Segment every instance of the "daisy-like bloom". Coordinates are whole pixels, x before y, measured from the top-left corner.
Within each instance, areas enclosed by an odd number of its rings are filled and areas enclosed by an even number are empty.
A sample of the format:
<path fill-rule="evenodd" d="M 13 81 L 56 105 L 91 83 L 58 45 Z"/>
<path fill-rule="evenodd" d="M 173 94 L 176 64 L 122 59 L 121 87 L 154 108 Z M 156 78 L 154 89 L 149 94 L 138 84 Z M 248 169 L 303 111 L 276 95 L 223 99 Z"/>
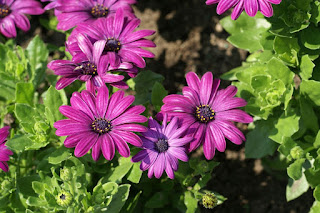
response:
<path fill-rule="evenodd" d="M 0 0 L 0 32 L 5 36 L 9 38 L 17 37 L 16 36 L 17 32 L 15 27 L 17 27 L 23 30 L 24 31 L 28 31 L 30 28 L 30 23 L 28 19 L 24 14 L 37 15 L 42 14 L 44 11 L 40 2 L 33 0 Z"/>
<path fill-rule="evenodd" d="M 128 63 L 123 63 L 117 68 L 112 67 L 108 65 L 108 61 L 104 60 L 100 60 L 103 51 L 105 46 L 105 41 L 98 41 L 92 45 L 91 41 L 87 37 L 82 34 L 77 34 L 77 42 L 82 52 L 73 57 L 73 61 L 63 60 L 56 60 L 52 61 L 48 64 L 48 68 L 54 70 L 55 74 L 62 76 L 58 81 L 56 85 L 56 89 L 59 90 L 64 88 L 69 85 L 76 80 L 80 80 L 86 82 L 86 89 L 93 93 L 99 88 L 103 86 L 107 83 L 118 88 L 124 89 L 128 88 L 127 84 L 123 82 L 124 76 L 110 73 L 116 71 L 124 71 L 134 76 L 137 72 L 137 70 L 132 64 Z"/>
<path fill-rule="evenodd" d="M 0 129 L 0 167 L 3 171 L 8 172 L 9 168 L 7 162 L 5 161 L 9 161 L 10 157 L 10 155 L 13 155 L 12 151 L 7 148 L 5 144 L 6 141 L 9 134 L 9 131 L 10 127 L 8 126 L 6 126 Z"/>
<path fill-rule="evenodd" d="M 96 96 L 86 90 L 80 92 L 74 92 L 70 100 L 71 106 L 64 105 L 59 108 L 60 112 L 69 119 L 57 121 L 53 124 L 56 129 L 57 127 L 56 136 L 68 136 L 64 142 L 65 147 L 70 148 L 75 147 L 74 153 L 76 157 L 80 157 L 86 154 L 92 147 L 92 157 L 96 162 L 102 153 L 107 160 L 113 159 L 116 148 L 122 157 L 130 157 L 130 150 L 127 142 L 135 146 L 141 146 L 142 142 L 140 138 L 132 132 L 142 132 L 146 131 L 146 127 L 135 123 L 142 123 L 147 121 L 146 117 L 140 115 L 146 108 L 140 105 L 134 106 L 130 106 L 134 100 L 134 96 L 130 96 L 124 97 L 124 91 L 118 91 L 109 98 L 109 92 L 107 87 L 100 87 Z"/>
<path fill-rule="evenodd" d="M 125 17 L 122 9 L 119 9 L 114 16 L 109 17 L 105 19 L 99 19 L 91 25 L 83 24 L 78 25 L 76 33 L 73 35 L 67 43 L 68 49 L 72 54 L 76 54 L 81 51 L 80 48 L 74 38 L 77 33 L 83 33 L 87 35 L 92 42 L 100 41 L 105 43 L 104 50 L 102 56 L 102 60 L 107 60 L 112 67 L 118 67 L 121 63 L 126 62 L 132 63 L 140 68 L 144 68 L 146 65 L 143 57 L 153 58 L 154 54 L 140 47 L 155 47 L 155 43 L 143 37 L 150 36 L 156 32 L 152 30 L 144 30 L 134 31 L 140 23 L 140 20 L 136 18 L 129 20 Z"/>
<path fill-rule="evenodd" d="M 58 3 L 60 3 L 59 10 L 62 13 L 57 16 L 59 22 L 56 29 L 63 30 L 68 30 L 76 26 L 81 23 L 91 24 L 97 19 L 114 15 L 117 9 L 121 8 L 124 12 L 126 17 L 134 18 L 135 16 L 131 7 L 131 5 L 137 2 L 134 0 L 58 0 Z"/>
<path fill-rule="evenodd" d="M 142 150 L 132 158 L 132 162 L 137 162 L 141 161 L 140 169 L 144 171 L 148 169 L 148 177 L 152 179 L 153 173 L 156 178 L 160 178 L 165 170 L 170 179 L 174 179 L 174 173 L 178 168 L 178 159 L 187 162 L 188 160 L 187 151 L 184 145 L 188 143 L 194 139 L 191 137 L 180 137 L 184 134 L 185 130 L 184 128 L 178 128 L 178 117 L 173 118 L 171 122 L 167 126 L 167 116 L 165 115 L 162 125 L 160 127 L 159 123 L 151 118 L 149 118 L 148 125 L 148 131 L 143 133 L 142 134 L 141 138 L 143 142 Z"/>
<path fill-rule="evenodd" d="M 230 86 L 225 89 L 218 90 L 220 80 L 214 79 L 211 72 L 206 72 L 200 80 L 196 74 L 190 71 L 186 76 L 188 86 L 183 88 L 183 95 L 179 95 L 175 94 L 166 96 L 163 100 L 164 104 L 161 109 L 161 114 L 167 113 L 170 119 L 173 117 L 177 117 L 182 120 L 182 125 L 188 127 L 187 135 L 189 134 L 193 135 L 194 139 L 189 145 L 188 150 L 190 152 L 196 149 L 199 145 L 203 143 L 204 156 L 209 160 L 213 158 L 215 153 L 215 149 L 221 152 L 224 152 L 226 148 L 226 144 L 225 137 L 235 144 L 241 144 L 245 139 L 243 134 L 232 122 L 236 122 L 249 123 L 253 121 L 252 117 L 243 111 L 235 108 L 244 106 L 247 104 L 245 100 L 241 98 L 234 97 L 237 91 L 236 86 Z"/>
<path fill-rule="evenodd" d="M 254 17 L 259 10 L 262 14 L 267 17 L 271 17 L 273 15 L 273 11 L 272 4 L 280 4 L 282 0 L 207 0 L 205 4 L 209 5 L 218 3 L 217 9 L 217 13 L 220 15 L 232 7 L 234 7 L 231 17 L 234 21 L 235 20 L 239 17 L 243 10 L 250 16 Z"/>

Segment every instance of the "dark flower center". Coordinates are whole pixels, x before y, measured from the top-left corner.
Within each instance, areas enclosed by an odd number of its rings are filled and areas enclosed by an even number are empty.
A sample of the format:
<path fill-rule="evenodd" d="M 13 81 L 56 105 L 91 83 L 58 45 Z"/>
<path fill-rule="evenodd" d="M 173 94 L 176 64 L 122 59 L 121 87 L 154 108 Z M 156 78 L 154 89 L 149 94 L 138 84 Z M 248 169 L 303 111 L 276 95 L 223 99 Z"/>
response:
<path fill-rule="evenodd" d="M 76 70 L 74 71 L 79 70 L 81 71 L 83 75 L 93 75 L 91 76 L 97 75 L 97 66 L 89 62 L 83 62 L 85 63 L 81 63 L 80 66 L 79 66 L 74 69 Z"/>
<path fill-rule="evenodd" d="M 65 200 L 66 199 L 66 195 L 62 193 L 60 196 L 61 201 L 62 200 Z"/>
<path fill-rule="evenodd" d="M 102 134 L 104 134 L 108 132 L 112 129 L 111 122 L 103 118 L 96 118 L 91 124 L 92 130 L 97 133 Z"/>
<path fill-rule="evenodd" d="M 0 4 L 0 17 L 3 18 L 7 16 L 10 12 L 10 10 L 8 6 L 4 4 Z"/>
<path fill-rule="evenodd" d="M 108 8 L 103 6 L 104 5 L 98 4 L 92 8 L 91 11 L 92 16 L 97 18 L 102 17 L 106 17 L 108 13 Z"/>
<path fill-rule="evenodd" d="M 159 152 L 161 153 L 167 151 L 169 147 L 168 142 L 166 139 L 160 139 L 156 142 L 155 143 L 155 149 Z"/>
<path fill-rule="evenodd" d="M 196 108 L 195 115 L 198 120 L 203 123 L 208 123 L 206 122 L 210 121 L 214 119 L 214 114 L 215 114 L 213 109 L 208 105 L 201 105 L 197 107 Z"/>
<path fill-rule="evenodd" d="M 107 42 L 105 46 L 105 49 L 104 50 L 108 52 L 109 51 L 118 52 L 120 50 L 121 46 L 121 44 L 119 40 L 113 38 L 109 38 L 108 37 Z"/>

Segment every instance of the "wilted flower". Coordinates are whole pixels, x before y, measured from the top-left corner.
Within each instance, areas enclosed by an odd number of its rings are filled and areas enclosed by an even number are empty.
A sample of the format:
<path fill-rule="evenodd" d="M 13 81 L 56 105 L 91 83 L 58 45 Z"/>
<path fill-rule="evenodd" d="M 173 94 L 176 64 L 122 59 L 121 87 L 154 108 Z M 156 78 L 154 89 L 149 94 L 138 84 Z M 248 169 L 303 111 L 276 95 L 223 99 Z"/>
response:
<path fill-rule="evenodd" d="M 122 63 L 118 68 L 114 68 L 110 66 L 107 60 L 101 60 L 101 55 L 105 46 L 105 41 L 96 41 L 93 46 L 88 38 L 82 34 L 77 34 L 77 38 L 78 44 L 82 52 L 78 52 L 77 56 L 73 57 L 73 61 L 63 60 L 56 60 L 52 61 L 48 64 L 48 68 L 52 69 L 56 75 L 63 76 L 57 81 L 56 88 L 59 90 L 64 88 L 69 85 L 76 80 L 80 80 L 86 82 L 86 89 L 92 92 L 105 85 L 106 82 L 113 86 L 123 89 L 127 89 L 128 87 L 126 83 L 122 81 L 124 78 L 124 76 L 116 74 L 112 74 L 111 72 L 118 71 L 124 71 L 130 73 L 136 73 L 137 69 L 133 65 L 129 63 Z"/>
<path fill-rule="evenodd" d="M 187 133 L 193 135 L 194 139 L 189 145 L 189 152 L 193 151 L 203 143 L 204 155 L 209 160 L 213 158 L 215 153 L 215 149 L 221 152 L 225 151 L 226 147 L 225 137 L 235 144 L 241 144 L 245 139 L 243 134 L 232 122 L 236 122 L 249 123 L 253 121 L 252 117 L 243 111 L 235 108 L 244 106 L 248 103 L 243 99 L 234 97 L 237 91 L 236 86 L 230 86 L 225 89 L 218 90 L 220 80 L 214 79 L 211 72 L 207 72 L 200 80 L 196 74 L 190 71 L 186 76 L 188 86 L 183 88 L 183 95 L 179 95 L 175 94 L 166 96 L 163 100 L 164 104 L 161 109 L 161 114 L 167 113 L 170 120 L 173 117 L 177 117 L 182 120 L 182 125 L 189 127 Z"/>
<path fill-rule="evenodd" d="M 146 127 L 134 123 L 142 123 L 146 121 L 146 117 L 140 115 L 146 108 L 142 106 L 130 106 L 134 100 L 134 96 L 130 96 L 124 97 L 124 91 L 116 91 L 109 99 L 109 92 L 106 86 L 98 89 L 97 96 L 84 89 L 81 93 L 74 92 L 70 100 L 72 106 L 61 106 L 59 111 L 69 119 L 58 121 L 54 123 L 54 127 L 57 128 L 56 135 L 61 136 L 68 136 L 64 142 L 64 145 L 68 148 L 75 147 L 75 156 L 80 157 L 84 155 L 92 148 L 92 156 L 95 161 L 99 159 L 102 150 L 103 155 L 107 160 L 111 160 L 114 156 L 116 148 L 123 157 L 130 157 L 130 151 L 127 142 L 135 146 L 141 146 L 142 142 L 140 138 L 132 132 L 142 132 L 146 131 Z"/>
<path fill-rule="evenodd" d="M 153 58 L 154 54 L 140 47 L 155 47 L 155 44 L 151 41 L 144 38 L 144 37 L 152 35 L 156 31 L 150 30 L 145 30 L 133 31 L 140 24 L 140 20 L 136 18 L 129 20 L 125 18 L 123 10 L 119 9 L 114 16 L 109 17 L 105 19 L 99 19 L 91 25 L 85 24 L 79 24 L 75 32 L 67 42 L 69 52 L 73 55 L 77 55 L 81 50 L 74 38 L 77 33 L 83 33 L 87 35 L 92 42 L 100 41 L 100 42 L 105 44 L 101 59 L 109 62 L 112 67 L 117 67 L 124 62 L 129 62 L 143 69 L 146 65 L 143 57 Z"/>
<path fill-rule="evenodd" d="M 79 1 L 71 0 L 58 0 L 59 4 L 60 2 L 59 10 L 61 13 L 57 16 L 58 22 L 57 29 L 64 30 L 68 30 L 76 26 L 81 23 L 85 23 L 88 25 L 90 24 L 99 18 L 111 16 L 115 14 L 116 10 L 120 8 L 123 10 L 126 17 L 135 18 L 131 5 L 137 2 L 134 0 L 84 0 Z"/>
<path fill-rule="evenodd" d="M 149 127 L 148 131 L 143 133 L 141 138 L 143 142 L 142 149 L 139 153 L 132 158 L 132 162 L 137 162 L 141 161 L 140 169 L 144 171 L 149 169 L 148 173 L 148 177 L 152 179 L 153 173 L 156 178 L 160 178 L 165 170 L 169 178 L 174 179 L 174 173 L 178 168 L 178 159 L 184 161 L 188 161 L 187 151 L 184 145 L 190 142 L 194 138 L 190 137 L 185 137 L 181 138 L 185 131 L 186 130 L 182 128 L 178 128 L 178 117 L 173 118 L 171 122 L 167 126 L 167 121 L 166 116 L 161 126 L 156 121 L 149 117 L 148 127 Z"/>
<path fill-rule="evenodd" d="M 3 35 L 10 38 L 15 37 L 16 37 L 16 26 L 24 31 L 28 31 L 30 28 L 30 23 L 28 19 L 24 14 L 37 15 L 42 14 L 44 11 L 40 2 L 33 0 L 0 0 L 0 30 Z"/>
<path fill-rule="evenodd" d="M 273 11 L 272 4 L 280 4 L 282 0 L 207 0 L 205 4 L 209 5 L 218 3 L 217 10 L 217 12 L 219 15 L 223 13 L 232 7 L 234 7 L 231 17 L 234 21 L 235 20 L 239 17 L 243 10 L 250 16 L 255 16 L 257 12 L 257 11 L 261 11 L 262 14 L 267 17 L 271 17 L 273 15 Z"/>
<path fill-rule="evenodd" d="M 7 162 L 5 161 L 9 161 L 10 157 L 10 155 L 13 155 L 12 151 L 7 148 L 5 144 L 6 141 L 9 134 L 9 131 L 10 127 L 8 126 L 6 126 L 0 129 L 0 167 L 3 171 L 8 172 L 9 168 Z"/>

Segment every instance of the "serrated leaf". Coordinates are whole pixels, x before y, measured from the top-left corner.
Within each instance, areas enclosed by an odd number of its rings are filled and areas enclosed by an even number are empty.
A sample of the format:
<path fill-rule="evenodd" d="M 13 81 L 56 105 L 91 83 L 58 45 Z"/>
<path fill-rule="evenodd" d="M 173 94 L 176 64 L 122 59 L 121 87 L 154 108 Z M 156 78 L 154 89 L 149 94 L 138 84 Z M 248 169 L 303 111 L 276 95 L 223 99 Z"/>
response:
<path fill-rule="evenodd" d="M 61 162 L 66 160 L 70 158 L 71 157 L 71 153 L 68 151 L 70 150 L 64 147 L 62 147 L 58 149 L 52 153 L 48 159 L 48 162 L 55 165 L 58 164 L 62 163 Z"/>
<path fill-rule="evenodd" d="M 6 146 L 7 146 L 12 150 L 16 151 L 17 152 L 24 151 L 26 147 L 31 146 L 33 143 L 28 137 L 27 135 L 15 135 L 14 137 L 6 142 Z"/>
<path fill-rule="evenodd" d="M 305 161 L 305 159 L 299 159 L 297 160 L 288 167 L 287 170 L 288 176 L 294 180 L 299 180 L 302 176 L 302 166 Z"/>
<path fill-rule="evenodd" d="M 300 75 L 302 78 L 303 79 L 307 80 L 312 77 L 313 68 L 315 67 L 315 64 L 313 63 L 308 55 L 304 55 L 301 57 L 300 70 Z"/>
<path fill-rule="evenodd" d="M 320 106 L 320 82 L 312 80 L 302 80 L 301 84 L 300 85 L 300 92 L 306 97 L 310 98 L 311 101 L 318 106 Z"/>
<path fill-rule="evenodd" d="M 309 185 L 304 175 L 300 178 L 300 179 L 295 181 L 291 179 L 289 179 L 288 184 L 286 188 L 286 197 L 287 201 L 289 201 L 293 200 L 297 198 L 308 190 L 309 186 Z"/>
<path fill-rule="evenodd" d="M 298 43 L 298 39 L 294 38 L 288 38 L 276 36 L 275 40 L 274 41 L 274 49 L 280 59 L 287 63 L 295 66 L 298 65 L 299 61 L 298 60 L 298 53 L 300 49 L 300 47 Z"/>

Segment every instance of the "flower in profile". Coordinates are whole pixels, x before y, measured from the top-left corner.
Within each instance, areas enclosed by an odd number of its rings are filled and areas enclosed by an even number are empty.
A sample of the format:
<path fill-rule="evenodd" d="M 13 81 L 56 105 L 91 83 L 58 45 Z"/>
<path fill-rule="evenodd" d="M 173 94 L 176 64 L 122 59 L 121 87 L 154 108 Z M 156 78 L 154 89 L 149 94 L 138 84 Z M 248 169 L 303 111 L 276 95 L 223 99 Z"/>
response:
<path fill-rule="evenodd" d="M 61 13 L 57 16 L 58 22 L 57 29 L 62 30 L 68 30 L 76 26 L 81 23 L 91 24 L 96 20 L 100 18 L 108 17 L 114 15 L 117 9 L 121 8 L 124 12 L 126 17 L 134 18 L 135 16 L 131 7 L 131 5 L 137 2 L 134 0 L 84 0 L 79 1 L 71 0 L 58 0 L 58 3 L 60 3 L 59 10 Z"/>
<path fill-rule="evenodd" d="M 187 162 L 188 160 L 187 151 L 184 145 L 188 143 L 194 138 L 190 137 L 180 137 L 184 134 L 185 130 L 184 128 L 178 128 L 178 117 L 173 118 L 171 122 L 167 126 L 167 119 L 166 114 L 161 127 L 156 121 L 149 117 L 148 126 L 148 131 L 143 133 L 141 138 L 143 143 L 142 147 L 143 149 L 136 155 L 132 158 L 132 162 L 137 162 L 141 161 L 140 169 L 144 171 L 149 169 L 148 173 L 148 177 L 152 179 L 153 173 L 156 178 L 160 178 L 165 170 L 170 179 L 174 179 L 174 173 L 178 168 L 178 159 Z"/>
<path fill-rule="evenodd" d="M 9 131 L 10 127 L 8 126 L 6 126 L 0 129 L 0 167 L 3 171 L 8 172 L 9 168 L 7 162 L 5 161 L 9 161 L 10 157 L 10 155 L 13 155 L 12 151 L 7 148 L 5 144 L 6 141 L 9 134 Z"/>
<path fill-rule="evenodd" d="M 49 1 L 51 2 L 47 4 L 44 8 L 44 10 L 56 9 L 54 11 L 54 12 L 56 16 L 60 14 L 61 13 L 58 8 L 60 6 L 60 2 L 57 1 L 59 0 L 41 0 L 41 2 L 49 2 Z"/>
<path fill-rule="evenodd" d="M 247 104 L 245 100 L 241 98 L 234 97 L 237 91 L 236 86 L 230 86 L 225 89 L 218 90 L 220 80 L 214 79 L 211 72 L 206 72 L 200 80 L 196 74 L 190 71 L 186 76 L 188 86 L 183 88 L 183 95 L 179 95 L 175 94 L 166 96 L 163 100 L 164 104 L 161 109 L 160 115 L 163 114 L 168 114 L 168 118 L 177 117 L 182 120 L 182 125 L 188 127 L 187 134 L 193 135 L 194 139 L 190 144 L 188 148 L 189 152 L 193 151 L 203 143 L 204 156 L 209 160 L 213 158 L 215 153 L 215 149 L 221 152 L 225 151 L 226 147 L 225 137 L 235 144 L 241 144 L 245 139 L 243 134 L 232 122 L 236 122 L 249 123 L 253 121 L 252 117 L 243 111 L 235 108 L 244 106 Z"/>
<path fill-rule="evenodd" d="M 91 25 L 85 24 L 79 24 L 75 32 L 67 42 L 69 52 L 76 55 L 81 50 L 74 38 L 77 33 L 83 33 L 87 35 L 92 42 L 101 41 L 106 42 L 102 56 L 102 60 L 107 60 L 112 67 L 118 67 L 121 63 L 126 62 L 132 63 L 140 68 L 144 68 L 146 65 L 143 57 L 153 58 L 154 54 L 140 47 L 155 47 L 155 44 L 151 41 L 144 38 L 144 37 L 149 36 L 156 32 L 152 30 L 144 30 L 134 31 L 140 23 L 140 20 L 136 18 L 129 20 L 125 18 L 123 10 L 119 9 L 114 16 L 109 17 L 105 19 L 99 19 Z"/>
<path fill-rule="evenodd" d="M 220 15 L 232 7 L 234 7 L 231 17 L 234 21 L 235 20 L 239 17 L 243 10 L 250 16 L 255 16 L 258 11 L 261 11 L 262 14 L 267 17 L 271 17 L 273 15 L 273 11 L 272 4 L 280 4 L 282 0 L 207 0 L 205 4 L 209 5 L 218 3 L 217 9 L 217 13 Z"/>
<path fill-rule="evenodd" d="M 0 3 L 0 32 L 5 36 L 9 38 L 17 37 L 16 36 L 17 32 L 15 27 L 17 27 L 24 31 L 28 31 L 30 28 L 30 23 L 28 19 L 24 14 L 37 15 L 42 14 L 44 11 L 40 2 L 33 0 L 1 0 Z"/>
<path fill-rule="evenodd" d="M 108 61 L 104 60 L 100 60 L 106 42 L 101 40 L 96 42 L 92 45 L 90 41 L 85 35 L 81 34 L 77 34 L 77 42 L 81 50 L 77 55 L 73 57 L 73 61 L 63 60 L 56 60 L 52 61 L 48 64 L 48 68 L 53 70 L 56 75 L 63 76 L 57 81 L 56 88 L 59 90 L 64 88 L 69 85 L 76 80 L 80 80 L 86 82 L 86 87 L 91 93 L 108 83 L 113 86 L 123 89 L 127 89 L 128 87 L 126 83 L 122 81 L 124 78 L 124 76 L 116 74 L 112 74 L 111 72 L 118 71 L 123 71 L 133 74 L 137 73 L 137 69 L 131 64 L 127 63 L 122 63 L 118 68 L 114 68 L 108 65 Z"/>
<path fill-rule="evenodd" d="M 142 123 L 147 121 L 146 117 L 140 115 L 146 108 L 140 105 L 134 106 L 130 106 L 134 100 L 134 96 L 130 96 L 124 97 L 124 91 L 116 91 L 109 99 L 109 92 L 106 86 L 98 89 L 97 96 L 86 90 L 80 92 L 74 92 L 70 100 L 71 106 L 62 105 L 59 109 L 62 114 L 68 118 L 68 119 L 58 121 L 53 124 L 56 129 L 57 127 L 56 136 L 69 136 L 64 140 L 64 145 L 68 148 L 75 147 L 75 156 L 80 157 L 86 154 L 92 147 L 92 157 L 96 162 L 102 153 L 107 160 L 113 159 L 115 152 L 116 148 L 123 157 L 130 157 L 130 151 L 127 142 L 135 146 L 141 146 L 142 142 L 140 138 L 132 132 L 142 132 L 146 131 L 146 127 L 135 123 Z"/>

